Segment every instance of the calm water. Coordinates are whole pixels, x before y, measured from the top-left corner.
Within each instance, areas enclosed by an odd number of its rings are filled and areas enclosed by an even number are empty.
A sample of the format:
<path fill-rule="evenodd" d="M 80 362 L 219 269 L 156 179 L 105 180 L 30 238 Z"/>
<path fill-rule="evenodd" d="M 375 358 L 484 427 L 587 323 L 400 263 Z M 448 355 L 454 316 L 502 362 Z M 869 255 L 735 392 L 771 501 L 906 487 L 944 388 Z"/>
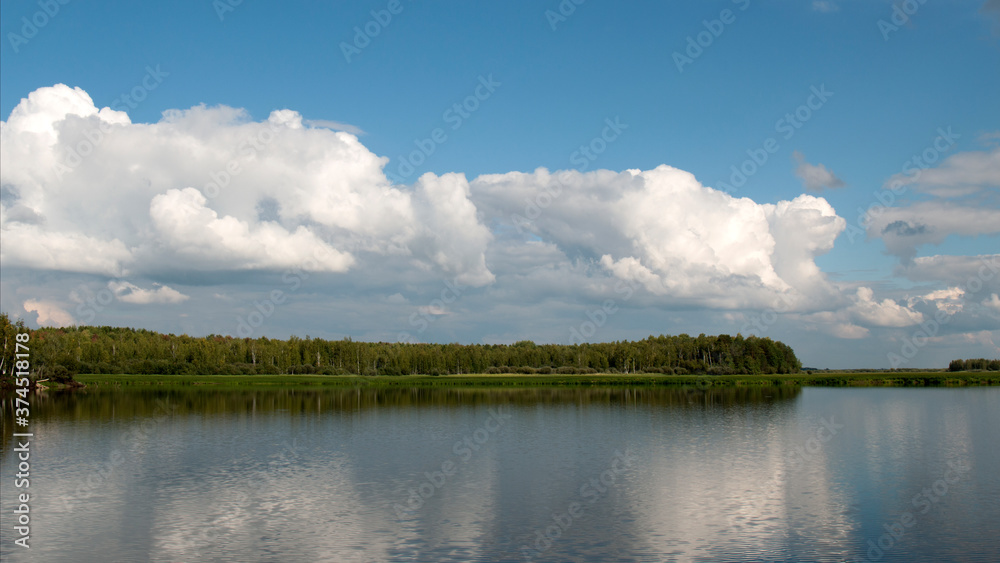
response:
<path fill-rule="evenodd" d="M 29 489 L 15 490 L 16 457 L 9 403 L 4 404 L 2 454 L 2 554 L 4 561 L 295 561 L 975 561 L 1000 561 L 1000 389 L 737 389 L 697 392 L 677 389 L 451 390 L 216 391 L 197 387 L 189 391 L 95 391 L 55 394 L 33 400 Z M 15 492 L 30 492 L 30 550 L 14 545 Z"/>

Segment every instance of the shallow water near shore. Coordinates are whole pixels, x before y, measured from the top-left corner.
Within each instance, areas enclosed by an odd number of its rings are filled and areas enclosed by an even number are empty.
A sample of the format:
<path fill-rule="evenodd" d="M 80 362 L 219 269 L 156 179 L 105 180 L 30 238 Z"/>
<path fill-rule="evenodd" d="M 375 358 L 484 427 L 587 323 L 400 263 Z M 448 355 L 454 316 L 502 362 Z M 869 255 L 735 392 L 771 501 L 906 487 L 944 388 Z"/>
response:
<path fill-rule="evenodd" d="M 0 465 L 3 525 L 0 553 L 8 561 L 673 561 L 996 561 L 1000 556 L 994 523 L 1000 520 L 1000 388 L 825 388 L 769 386 L 699 390 L 695 388 L 361 389 L 273 389 L 217 390 L 201 386 L 189 389 L 90 389 L 33 396 L 30 447 L 30 488 L 14 489 L 18 463 L 14 425 L 4 424 Z M 14 544 L 16 493 L 30 492 L 30 550 Z M 12 420 L 10 400 L 4 399 L 4 421 Z"/>

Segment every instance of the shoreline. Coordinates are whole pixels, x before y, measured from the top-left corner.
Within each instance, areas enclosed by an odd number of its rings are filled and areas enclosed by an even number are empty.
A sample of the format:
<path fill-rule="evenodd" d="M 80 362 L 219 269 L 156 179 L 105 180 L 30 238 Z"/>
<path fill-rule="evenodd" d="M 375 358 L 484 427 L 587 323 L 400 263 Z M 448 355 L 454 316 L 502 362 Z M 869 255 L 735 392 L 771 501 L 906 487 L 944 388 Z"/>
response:
<path fill-rule="evenodd" d="M 238 387 L 524 387 L 625 386 L 693 386 L 701 388 L 758 385 L 787 385 L 833 387 L 887 387 L 988 386 L 1000 385 L 1000 372 L 983 372 L 914 371 L 910 372 L 833 372 L 768 375 L 682 375 L 641 374 L 533 375 L 504 374 L 369 376 L 283 375 L 146 375 L 124 374 L 83 374 L 75 376 L 75 380 L 89 387 L 175 386 Z"/>

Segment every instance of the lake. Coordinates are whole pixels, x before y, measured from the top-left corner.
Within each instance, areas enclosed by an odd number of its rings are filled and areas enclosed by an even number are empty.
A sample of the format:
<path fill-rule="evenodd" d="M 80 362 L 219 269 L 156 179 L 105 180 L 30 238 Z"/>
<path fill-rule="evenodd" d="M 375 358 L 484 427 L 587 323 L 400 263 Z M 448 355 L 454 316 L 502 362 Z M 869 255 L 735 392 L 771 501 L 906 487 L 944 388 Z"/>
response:
<path fill-rule="evenodd" d="M 29 488 L 14 489 L 18 446 L 9 399 L 4 402 L 0 481 L 3 523 L 0 555 L 9 562 L 218 561 L 651 561 L 999 561 L 1000 553 L 1000 388 L 803 388 L 786 385 L 699 390 L 674 388 L 458 389 L 294 389 L 214 390 L 209 386 L 54 392 L 32 397 Z M 30 492 L 30 550 L 14 544 L 16 493 Z"/>

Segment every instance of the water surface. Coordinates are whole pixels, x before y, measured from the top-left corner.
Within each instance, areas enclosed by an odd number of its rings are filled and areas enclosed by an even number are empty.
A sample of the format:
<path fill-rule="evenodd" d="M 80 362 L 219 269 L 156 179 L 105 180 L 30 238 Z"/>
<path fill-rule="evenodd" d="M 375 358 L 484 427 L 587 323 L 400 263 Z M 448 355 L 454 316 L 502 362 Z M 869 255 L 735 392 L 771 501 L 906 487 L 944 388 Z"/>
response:
<path fill-rule="evenodd" d="M 92 390 L 33 397 L 31 453 L 31 549 L 13 545 L 17 462 L 9 402 L 5 402 L 0 478 L 3 524 L 0 554 L 8 561 L 652 561 L 1000 561 L 996 522 L 1000 521 L 1000 388 L 897 389 L 893 388 L 833 389 L 786 386 L 698 390 L 682 389 L 379 389 L 218 391 L 207 386 L 183 390 Z"/>

